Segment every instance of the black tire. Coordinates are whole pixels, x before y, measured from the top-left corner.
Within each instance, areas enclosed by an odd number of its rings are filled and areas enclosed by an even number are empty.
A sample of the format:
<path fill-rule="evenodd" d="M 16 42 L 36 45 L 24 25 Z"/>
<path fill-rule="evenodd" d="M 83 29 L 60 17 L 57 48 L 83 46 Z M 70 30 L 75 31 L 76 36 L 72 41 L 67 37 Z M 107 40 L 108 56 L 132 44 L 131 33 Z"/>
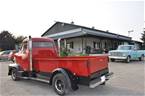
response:
<path fill-rule="evenodd" d="M 114 62 L 116 60 L 114 59 L 110 59 L 111 62 Z"/>
<path fill-rule="evenodd" d="M 63 74 L 61 73 L 56 74 L 53 78 L 52 83 L 52 85 L 54 90 L 57 94 L 62 96 L 69 93 L 71 89 L 70 85 L 69 87 L 70 83 L 70 80 L 67 80 L 67 77 Z"/>
<path fill-rule="evenodd" d="M 126 61 L 125 59 L 126 63 L 130 63 L 130 56 L 127 56 Z"/>
<path fill-rule="evenodd" d="M 105 85 L 107 83 L 105 82 L 102 83 L 102 84 L 99 85 Z"/>
<path fill-rule="evenodd" d="M 144 60 L 144 56 L 143 54 L 140 58 L 139 56 L 139 61 L 143 61 Z"/>
<path fill-rule="evenodd" d="M 17 81 L 21 79 L 18 77 L 18 72 L 16 68 L 13 68 L 11 71 L 11 76 L 12 80 Z"/>

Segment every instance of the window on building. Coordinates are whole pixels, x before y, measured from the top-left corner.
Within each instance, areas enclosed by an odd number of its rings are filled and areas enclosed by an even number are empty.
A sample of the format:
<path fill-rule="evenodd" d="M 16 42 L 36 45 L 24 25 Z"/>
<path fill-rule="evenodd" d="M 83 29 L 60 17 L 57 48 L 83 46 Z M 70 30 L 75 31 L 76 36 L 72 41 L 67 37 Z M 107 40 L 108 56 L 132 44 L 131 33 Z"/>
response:
<path fill-rule="evenodd" d="M 70 48 L 74 49 L 72 48 L 74 48 L 74 43 L 72 42 L 70 42 Z"/>
<path fill-rule="evenodd" d="M 99 48 L 100 48 L 100 42 L 95 42 L 94 40 L 93 44 L 93 48 L 96 48 L 94 49 Z"/>
<path fill-rule="evenodd" d="M 105 41 L 105 48 L 107 48 L 107 43 Z"/>
<path fill-rule="evenodd" d="M 97 42 L 97 48 L 100 48 L 100 42 Z"/>
<path fill-rule="evenodd" d="M 93 42 L 93 48 L 96 48 L 96 42 Z"/>

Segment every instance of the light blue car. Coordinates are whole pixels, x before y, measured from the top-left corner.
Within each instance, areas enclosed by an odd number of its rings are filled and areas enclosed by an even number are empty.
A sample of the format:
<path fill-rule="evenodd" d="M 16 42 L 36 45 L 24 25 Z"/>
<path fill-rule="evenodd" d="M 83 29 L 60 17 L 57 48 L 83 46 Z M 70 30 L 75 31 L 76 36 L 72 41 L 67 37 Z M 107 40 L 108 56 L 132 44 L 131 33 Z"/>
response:
<path fill-rule="evenodd" d="M 123 60 L 127 62 L 128 63 L 132 60 L 140 60 L 140 61 L 144 60 L 145 52 L 145 50 L 137 50 L 137 47 L 134 45 L 122 45 L 118 46 L 117 50 L 115 50 L 109 51 L 109 59 L 113 62 L 116 60 Z"/>

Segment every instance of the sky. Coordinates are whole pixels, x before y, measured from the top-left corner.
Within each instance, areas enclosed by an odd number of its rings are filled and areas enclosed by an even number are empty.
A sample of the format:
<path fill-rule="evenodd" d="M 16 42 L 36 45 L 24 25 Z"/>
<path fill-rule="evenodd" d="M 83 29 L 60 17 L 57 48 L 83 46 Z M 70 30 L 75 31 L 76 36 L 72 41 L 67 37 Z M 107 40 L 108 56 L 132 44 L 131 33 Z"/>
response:
<path fill-rule="evenodd" d="M 128 31 L 133 30 L 133 32 L 131 32 L 129 36 L 133 38 L 133 40 L 135 40 L 140 41 L 141 35 L 143 31 L 144 25 L 144 1 L 142 0 L 137 1 L 137 0 L 106 0 L 0 0 L 0 33 L 4 30 L 6 30 L 17 36 L 22 35 L 27 36 L 31 35 L 33 37 L 39 37 L 49 28 L 57 21 L 69 23 L 73 21 L 74 21 L 74 24 L 89 27 L 95 26 L 95 29 L 104 30 L 104 31 L 109 30 L 109 32 L 115 33 L 123 35 L 128 36 Z"/>

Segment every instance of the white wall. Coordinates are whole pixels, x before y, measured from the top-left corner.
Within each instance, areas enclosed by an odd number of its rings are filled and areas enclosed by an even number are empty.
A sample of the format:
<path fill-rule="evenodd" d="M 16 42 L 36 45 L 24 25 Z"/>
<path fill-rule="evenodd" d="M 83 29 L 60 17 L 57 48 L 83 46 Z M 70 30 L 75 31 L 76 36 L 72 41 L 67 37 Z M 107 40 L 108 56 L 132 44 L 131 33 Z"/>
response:
<path fill-rule="evenodd" d="M 71 38 L 73 39 L 69 39 L 68 38 L 67 43 L 73 42 L 74 45 L 72 46 L 74 46 L 73 51 L 77 53 L 82 52 L 82 38 Z"/>
<path fill-rule="evenodd" d="M 74 45 L 73 52 L 78 53 L 82 52 L 83 49 L 83 54 L 85 52 L 85 48 L 87 45 L 91 47 L 92 49 L 93 47 L 93 42 L 97 42 L 95 43 L 100 42 L 100 40 L 96 37 L 97 38 L 91 37 L 84 38 L 82 37 L 77 37 L 79 38 L 75 38 L 67 39 L 67 43 L 73 42 Z M 105 40 L 101 40 L 101 41 L 102 46 L 100 47 L 104 48 L 105 46 L 105 41 L 107 44 L 107 48 L 110 49 L 114 48 L 115 45 L 116 44 L 114 43 L 118 41 L 107 40 L 109 39 L 103 39 Z M 122 44 L 127 45 L 128 45 L 128 42 L 122 42 Z M 82 41 L 83 39 L 83 43 L 82 45 Z M 86 43 L 85 45 L 85 41 L 86 39 Z M 97 46 L 96 47 L 97 49 Z"/>
<path fill-rule="evenodd" d="M 73 42 L 74 44 L 74 46 L 73 51 L 77 53 L 82 52 L 82 50 L 85 51 L 83 50 L 85 47 L 85 39 L 86 41 L 86 47 L 87 45 L 90 46 L 92 49 L 93 47 L 93 42 L 96 41 L 94 42 L 99 42 L 99 39 L 90 37 L 86 38 L 87 39 L 83 38 L 80 37 L 78 38 L 67 39 L 67 43 Z M 83 41 L 83 45 L 82 44 L 82 39 Z M 82 45 L 83 47 L 82 49 Z"/>
<path fill-rule="evenodd" d="M 124 42 L 123 46 L 124 45 L 128 45 L 129 43 L 128 42 Z"/>
<path fill-rule="evenodd" d="M 87 39 L 87 44 L 85 45 L 91 46 L 93 49 L 93 42 L 97 42 L 96 43 L 101 41 L 97 38 L 89 37 Z M 96 49 L 98 47 L 96 44 Z"/>

